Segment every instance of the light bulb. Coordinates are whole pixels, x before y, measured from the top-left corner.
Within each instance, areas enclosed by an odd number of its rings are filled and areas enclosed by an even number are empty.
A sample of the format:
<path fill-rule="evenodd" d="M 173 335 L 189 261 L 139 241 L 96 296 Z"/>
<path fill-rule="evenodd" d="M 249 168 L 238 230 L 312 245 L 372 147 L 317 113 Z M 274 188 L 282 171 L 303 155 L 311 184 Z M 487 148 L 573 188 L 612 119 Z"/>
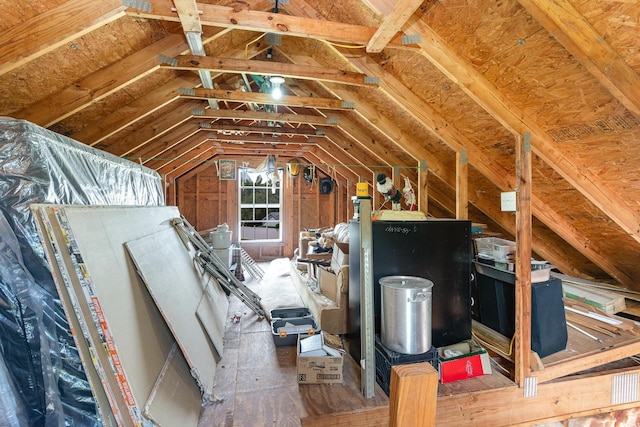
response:
<path fill-rule="evenodd" d="M 274 99 L 278 100 L 282 98 L 282 91 L 280 86 L 278 85 L 276 86 L 274 86 L 274 87 L 271 94 Z"/>
<path fill-rule="evenodd" d="M 272 85 L 272 89 L 271 94 L 274 99 L 278 100 L 282 98 L 282 90 L 281 86 L 284 82 L 285 81 L 283 77 L 279 76 L 274 76 L 270 78 L 270 81 Z"/>

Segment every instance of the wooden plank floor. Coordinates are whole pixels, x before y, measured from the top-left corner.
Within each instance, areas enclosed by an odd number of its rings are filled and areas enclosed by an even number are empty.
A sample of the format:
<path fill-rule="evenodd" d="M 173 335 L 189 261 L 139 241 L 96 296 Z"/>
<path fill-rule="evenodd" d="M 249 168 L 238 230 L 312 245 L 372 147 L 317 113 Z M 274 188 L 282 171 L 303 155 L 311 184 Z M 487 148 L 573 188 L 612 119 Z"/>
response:
<path fill-rule="evenodd" d="M 363 421 L 375 414 L 381 415 L 390 400 L 376 384 L 376 397 L 365 400 L 360 391 L 360 370 L 351 357 L 346 357 L 343 371 L 345 379 L 342 385 L 298 385 L 296 378 L 296 360 L 295 347 L 278 347 L 274 345 L 270 323 L 266 320 L 259 321 L 255 314 L 235 297 L 231 296 L 225 335 L 225 347 L 223 357 L 218 364 L 214 389 L 217 400 L 203 407 L 199 427 L 222 426 L 301 426 L 304 418 L 306 425 L 351 425 L 351 421 L 337 422 L 341 414 L 361 413 Z M 439 385 L 437 419 L 437 425 L 469 425 L 469 417 L 476 419 L 476 423 L 486 415 L 484 406 L 489 405 L 495 399 L 508 403 L 505 407 L 518 408 L 518 416 L 496 410 L 490 417 L 494 425 L 530 425 L 532 420 L 541 420 L 545 418 L 543 409 L 557 401 L 569 390 L 581 391 L 584 386 L 578 381 L 568 382 L 566 387 L 556 380 L 540 385 L 540 396 L 535 399 L 525 399 L 522 392 L 507 374 L 494 365 L 493 374 L 463 381 Z M 567 349 L 542 359 L 547 371 L 555 371 L 567 363 L 572 367 L 564 376 L 593 367 L 590 363 L 576 364 L 584 356 L 597 357 L 600 365 L 640 352 L 638 337 L 635 333 L 623 333 L 614 337 L 603 337 L 604 343 L 598 343 L 570 329 Z M 247 280 L 246 284 L 266 300 L 273 303 L 295 291 L 290 276 L 284 273 L 263 281 Z M 612 405 L 608 399 L 601 401 L 592 396 L 588 401 L 587 409 L 577 410 L 573 400 L 567 407 L 557 408 L 545 416 L 559 421 L 579 414 L 597 413 L 599 408 L 622 409 L 631 405 Z M 534 404 L 531 415 L 522 409 Z M 270 265 L 261 265 L 265 270 Z"/>
<path fill-rule="evenodd" d="M 292 346 L 274 346 L 270 323 L 265 319 L 261 321 L 249 308 L 232 295 L 230 301 L 225 336 L 225 346 L 223 356 L 217 367 L 214 390 L 217 400 L 203 407 L 199 427 L 222 426 L 228 427 L 261 426 L 300 426 L 304 417 L 356 410 L 361 408 L 388 405 L 388 398 L 376 384 L 376 397 L 366 400 L 360 391 L 359 368 L 351 357 L 345 357 L 343 373 L 345 379 L 342 385 L 298 385 L 296 375 L 296 348 Z M 292 284 L 289 290 L 285 280 L 291 280 L 290 276 L 282 276 L 274 280 L 264 280 L 260 284 L 245 273 L 247 286 L 253 289 L 260 288 L 258 294 L 264 299 L 265 286 L 275 287 L 274 292 L 296 292 Z M 261 264 L 266 271 L 270 266 Z"/>

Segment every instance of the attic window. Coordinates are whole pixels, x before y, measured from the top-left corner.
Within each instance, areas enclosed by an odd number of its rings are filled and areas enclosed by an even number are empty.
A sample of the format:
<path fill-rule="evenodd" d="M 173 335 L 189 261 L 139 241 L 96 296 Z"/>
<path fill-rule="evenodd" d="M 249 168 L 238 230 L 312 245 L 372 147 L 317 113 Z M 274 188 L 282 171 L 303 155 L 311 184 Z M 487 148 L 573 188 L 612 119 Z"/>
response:
<path fill-rule="evenodd" d="M 239 191 L 240 238 L 243 242 L 252 241 L 282 241 L 281 188 L 282 180 L 273 178 L 249 168 L 241 168 Z M 278 169 L 279 176 L 284 176 L 284 169 Z"/>

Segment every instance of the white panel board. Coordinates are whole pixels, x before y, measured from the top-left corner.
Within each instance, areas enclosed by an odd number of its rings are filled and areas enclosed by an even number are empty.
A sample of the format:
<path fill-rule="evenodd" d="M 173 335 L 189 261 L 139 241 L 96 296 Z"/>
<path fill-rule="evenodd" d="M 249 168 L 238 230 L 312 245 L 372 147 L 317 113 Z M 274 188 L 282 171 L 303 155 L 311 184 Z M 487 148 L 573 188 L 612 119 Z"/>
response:
<path fill-rule="evenodd" d="M 126 243 L 125 245 L 152 297 L 156 303 L 170 328 L 206 398 L 213 396 L 213 385 L 217 361 L 216 354 L 222 354 L 224 328 L 228 306 L 228 299 L 216 281 L 212 281 L 208 274 L 200 272 L 193 263 L 194 252 L 186 247 L 175 229 L 167 229 Z M 217 348 L 212 345 L 206 329 L 199 322 L 211 326 L 211 330 L 216 331 L 213 341 Z"/>
<path fill-rule="evenodd" d="M 119 378 L 128 385 L 129 390 L 123 390 L 128 400 L 133 402 L 140 413 L 166 361 L 174 341 L 173 337 L 145 287 L 141 282 L 124 246 L 125 242 L 165 229 L 172 229 L 171 220 L 180 216 L 176 207 L 167 207 L 65 206 L 60 208 L 58 219 L 62 226 L 68 228 L 67 235 L 72 244 L 73 260 L 78 265 L 87 302 L 91 303 L 94 313 L 108 341 L 114 343 L 111 352 L 120 374 Z"/>
<path fill-rule="evenodd" d="M 200 390 L 190 373 L 190 369 L 181 352 L 175 344 L 145 406 L 144 411 L 145 416 L 161 427 L 194 427 L 198 426 L 201 409 Z"/>
<path fill-rule="evenodd" d="M 99 414 L 105 426 L 112 427 L 123 425 L 132 426 L 133 422 L 127 413 L 127 407 L 119 391 L 117 382 L 113 376 L 109 377 L 106 371 L 110 370 L 105 352 L 99 357 L 96 353 L 101 351 L 98 337 L 95 340 L 89 330 L 76 298 L 63 256 L 59 249 L 58 239 L 63 240 L 59 229 L 54 231 L 46 208 L 32 205 L 32 213 L 55 284 L 77 349 L 88 381 L 97 404 Z M 107 366 L 102 365 L 104 360 Z"/>

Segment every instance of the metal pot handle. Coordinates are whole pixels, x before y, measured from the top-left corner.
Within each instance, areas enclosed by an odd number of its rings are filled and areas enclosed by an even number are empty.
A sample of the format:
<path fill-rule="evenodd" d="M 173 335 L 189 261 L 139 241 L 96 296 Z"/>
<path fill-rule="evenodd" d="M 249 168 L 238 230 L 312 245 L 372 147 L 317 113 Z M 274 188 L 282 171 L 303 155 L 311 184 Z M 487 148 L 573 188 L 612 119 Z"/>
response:
<path fill-rule="evenodd" d="M 407 300 L 409 302 L 415 302 L 415 303 L 419 302 L 423 302 L 429 299 L 430 293 L 428 292 L 417 292 L 412 295 L 412 297 L 408 297 Z"/>

